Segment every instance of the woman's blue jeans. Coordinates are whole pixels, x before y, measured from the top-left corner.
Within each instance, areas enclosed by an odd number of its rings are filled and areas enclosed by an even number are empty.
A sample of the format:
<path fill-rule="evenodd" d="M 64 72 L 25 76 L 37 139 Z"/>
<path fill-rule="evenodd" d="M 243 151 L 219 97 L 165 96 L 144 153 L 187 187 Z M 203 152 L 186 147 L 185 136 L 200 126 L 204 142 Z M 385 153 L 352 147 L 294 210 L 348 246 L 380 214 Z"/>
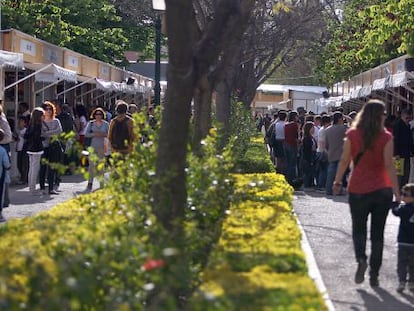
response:
<path fill-rule="evenodd" d="M 386 188 L 365 194 L 357 194 L 349 193 L 349 202 L 352 219 L 352 235 L 356 260 L 358 261 L 367 259 L 366 251 L 367 229 L 367 224 L 368 216 L 371 215 L 371 226 L 370 230 L 371 248 L 371 253 L 369 262 L 370 268 L 370 274 L 377 276 L 382 263 L 384 236 L 384 229 L 388 213 L 391 206 L 393 194 L 391 188 Z"/>
<path fill-rule="evenodd" d="M 340 161 L 332 161 L 334 162 L 329 162 L 327 170 L 326 185 L 326 194 L 328 195 L 332 195 L 333 193 L 333 192 L 332 188 L 335 177 L 337 170 L 339 162 Z"/>

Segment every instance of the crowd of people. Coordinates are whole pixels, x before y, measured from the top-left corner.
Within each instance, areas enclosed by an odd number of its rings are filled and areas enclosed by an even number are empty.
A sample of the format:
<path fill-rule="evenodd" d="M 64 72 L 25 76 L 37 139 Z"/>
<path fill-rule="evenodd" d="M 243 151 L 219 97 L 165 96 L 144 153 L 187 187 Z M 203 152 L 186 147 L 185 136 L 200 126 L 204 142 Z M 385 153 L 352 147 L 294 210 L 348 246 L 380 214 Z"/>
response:
<path fill-rule="evenodd" d="M 0 221 L 4 221 L 1 210 L 9 205 L 8 194 L 8 187 L 10 182 L 11 154 L 11 143 L 15 141 L 16 154 L 16 164 L 19 174 L 18 184 L 28 186 L 30 194 L 34 196 L 47 195 L 58 195 L 61 179 L 62 167 L 66 174 L 71 174 L 74 166 L 82 165 L 82 154 L 87 156 L 90 150 L 101 160 L 116 152 L 123 156 L 131 152 L 135 138 L 133 114 L 139 112 L 138 106 L 133 103 L 128 104 L 122 100 L 118 100 L 112 112 L 102 107 L 97 107 L 90 110 L 82 104 L 77 104 L 74 108 L 57 100 L 49 100 L 30 111 L 28 104 L 23 102 L 19 104 L 17 124 L 16 129 L 12 118 L 8 120 L 0 104 L 0 160 L 4 165 L 0 165 Z M 88 165 L 89 178 L 85 192 L 91 191 L 97 173 L 95 161 L 86 161 Z M 154 126 L 155 120 L 153 106 L 148 109 L 148 123 Z"/>
<path fill-rule="evenodd" d="M 383 102 L 379 100 L 370 100 L 364 104 L 359 112 L 352 112 L 345 116 L 341 108 L 329 114 L 314 115 L 302 109 L 298 111 L 279 111 L 272 120 L 266 115 L 260 123 L 256 121 L 257 129 L 262 130 L 261 126 L 265 127 L 265 139 L 277 171 L 285 176 L 287 181 L 294 187 L 305 191 L 318 191 L 328 196 L 348 194 L 352 225 L 352 238 L 357 266 L 354 281 L 358 284 L 364 281 L 366 271 L 369 267 L 369 282 L 372 287 L 379 287 L 379 273 L 382 262 L 384 239 L 384 230 L 388 214 L 391 209 L 395 215 L 401 217 L 398 238 L 398 258 L 397 269 L 399 281 L 397 291 L 402 292 L 407 287 L 414 293 L 414 169 L 412 160 L 414 155 L 414 122 L 411 118 L 412 114 L 410 110 L 402 110 L 395 116 L 387 113 Z M 368 218 L 371 222 L 370 236 L 371 250 L 369 258 L 366 252 Z"/>

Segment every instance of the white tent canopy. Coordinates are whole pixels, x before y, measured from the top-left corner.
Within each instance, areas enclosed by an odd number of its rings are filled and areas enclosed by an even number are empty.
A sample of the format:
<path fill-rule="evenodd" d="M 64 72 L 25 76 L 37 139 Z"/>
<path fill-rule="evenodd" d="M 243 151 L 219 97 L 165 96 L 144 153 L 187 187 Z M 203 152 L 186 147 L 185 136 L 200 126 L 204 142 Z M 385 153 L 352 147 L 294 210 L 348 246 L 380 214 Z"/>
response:
<path fill-rule="evenodd" d="M 130 84 L 130 85 L 124 82 L 121 83 L 112 81 L 107 81 L 100 79 L 96 78 L 96 85 L 97 89 L 98 89 L 109 92 L 110 91 L 121 93 L 133 94 L 140 93 L 145 93 L 147 89 L 147 87 L 141 85 L 136 82 L 134 84 Z"/>
<path fill-rule="evenodd" d="M 15 53 L 2 50 L 0 50 L 0 66 L 2 67 L 7 66 L 19 68 L 23 68 L 24 67 L 23 54 L 21 53 Z"/>
<path fill-rule="evenodd" d="M 321 94 L 329 90 L 325 87 L 319 86 L 310 86 L 294 85 L 290 85 L 268 84 L 261 84 L 257 89 L 257 91 L 261 91 L 265 93 L 282 93 L 289 90 L 296 91 Z"/>
<path fill-rule="evenodd" d="M 62 80 L 70 82 L 77 83 L 77 72 L 64 68 L 52 63 L 53 64 L 45 65 L 50 67 L 45 70 L 35 74 L 35 78 L 36 82 L 44 82 L 51 83 L 56 82 Z M 45 66 L 38 68 L 38 64 L 27 64 L 26 67 L 33 70 L 37 71 Z"/>
<path fill-rule="evenodd" d="M 357 87 L 348 94 L 341 96 L 335 97 L 331 97 L 327 99 L 323 98 L 316 100 L 319 106 L 327 106 L 338 107 L 343 103 L 352 100 L 357 100 L 369 96 L 372 92 L 382 90 L 388 90 L 391 92 L 392 88 L 404 87 L 410 89 L 407 85 L 409 82 L 414 80 L 414 72 L 403 71 L 398 73 L 374 80 L 372 85 L 368 85 Z"/>

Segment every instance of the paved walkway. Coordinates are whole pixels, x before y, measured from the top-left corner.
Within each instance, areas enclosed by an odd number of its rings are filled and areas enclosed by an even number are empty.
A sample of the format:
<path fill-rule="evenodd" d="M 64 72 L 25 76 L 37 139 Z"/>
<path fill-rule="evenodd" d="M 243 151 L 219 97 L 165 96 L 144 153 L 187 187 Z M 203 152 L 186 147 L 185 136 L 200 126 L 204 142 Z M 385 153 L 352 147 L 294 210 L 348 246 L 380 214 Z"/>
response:
<path fill-rule="evenodd" d="M 3 210 L 3 214 L 6 219 L 20 218 L 29 216 L 51 208 L 57 204 L 68 200 L 83 192 L 86 189 L 87 183 L 81 175 L 75 175 L 71 176 L 62 176 L 62 181 L 60 188 L 61 192 L 57 195 L 50 195 L 34 196 L 30 194 L 27 186 L 12 185 L 9 187 L 10 205 L 9 207 Z M 94 184 L 94 188 L 100 185 L 97 181 Z"/>
<path fill-rule="evenodd" d="M 396 293 L 397 279 L 396 271 L 397 255 L 396 239 L 398 229 L 399 219 L 390 213 L 386 225 L 383 264 L 380 273 L 380 287 L 375 289 L 371 288 L 367 278 L 363 284 L 358 285 L 353 282 L 356 266 L 352 244 L 351 229 L 351 219 L 346 196 L 331 196 L 327 197 L 323 194 L 311 192 L 296 191 L 294 195 L 294 209 L 304 230 L 324 284 L 336 311 L 349 310 L 398 311 L 414 310 L 414 294 L 406 290 L 403 294 Z M 370 249 L 369 243 L 366 250 Z"/>

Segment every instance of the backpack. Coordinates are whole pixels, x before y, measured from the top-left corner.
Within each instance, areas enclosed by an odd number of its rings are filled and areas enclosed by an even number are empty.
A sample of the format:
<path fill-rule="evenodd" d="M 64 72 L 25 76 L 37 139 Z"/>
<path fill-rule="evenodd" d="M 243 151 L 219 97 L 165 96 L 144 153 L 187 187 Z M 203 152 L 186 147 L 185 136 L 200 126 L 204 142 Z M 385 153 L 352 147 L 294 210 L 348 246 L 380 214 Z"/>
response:
<path fill-rule="evenodd" d="M 273 147 L 276 145 L 276 135 L 275 128 L 276 122 L 273 122 L 269 127 L 266 133 L 266 140 L 267 144 L 268 144 Z"/>
<path fill-rule="evenodd" d="M 114 122 L 112 129 L 112 134 L 111 145 L 114 149 L 119 150 L 125 150 L 127 149 L 131 139 L 129 130 L 128 125 L 128 121 L 129 119 L 130 118 L 126 117 L 122 120 L 118 120 L 118 118 L 113 119 L 112 122 Z"/>
<path fill-rule="evenodd" d="M 74 122 L 73 119 L 69 113 L 66 113 L 64 112 L 56 116 L 57 120 L 58 118 L 60 122 L 62 127 L 63 132 L 68 133 L 73 130 L 74 126 Z"/>

